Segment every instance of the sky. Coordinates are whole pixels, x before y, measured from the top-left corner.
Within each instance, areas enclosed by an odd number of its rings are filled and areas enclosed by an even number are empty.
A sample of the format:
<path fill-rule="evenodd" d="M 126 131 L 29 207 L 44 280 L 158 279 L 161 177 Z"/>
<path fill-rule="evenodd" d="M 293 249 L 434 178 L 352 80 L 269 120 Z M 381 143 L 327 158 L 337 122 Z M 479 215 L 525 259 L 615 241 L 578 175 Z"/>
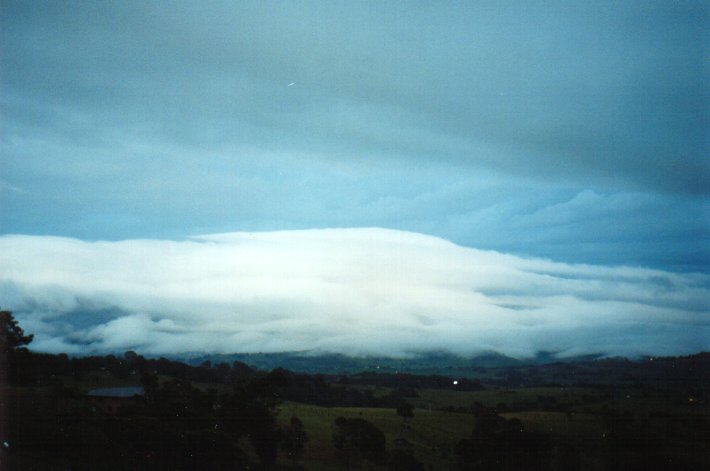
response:
<path fill-rule="evenodd" d="M 349 2 L 18 2 L 7 0 L 0 7 L 0 302 L 36 333 L 35 348 L 51 351 L 107 351 L 134 346 L 152 352 L 320 350 L 363 354 L 396 354 L 437 348 L 465 354 L 489 349 L 523 355 L 542 348 L 568 354 L 595 351 L 630 354 L 710 349 L 710 224 L 708 6 L 706 1 Z"/>

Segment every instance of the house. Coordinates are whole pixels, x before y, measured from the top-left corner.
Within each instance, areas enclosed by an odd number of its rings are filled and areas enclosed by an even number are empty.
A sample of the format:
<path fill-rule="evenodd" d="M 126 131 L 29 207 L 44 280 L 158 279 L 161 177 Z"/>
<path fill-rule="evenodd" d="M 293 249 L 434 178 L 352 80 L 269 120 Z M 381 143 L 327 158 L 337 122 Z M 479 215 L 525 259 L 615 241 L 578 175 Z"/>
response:
<path fill-rule="evenodd" d="M 114 388 L 101 388 L 90 390 L 87 395 L 93 407 L 93 411 L 101 411 L 110 414 L 116 414 L 122 409 L 128 407 L 138 405 L 144 400 L 145 392 L 143 387 L 116 387 Z"/>

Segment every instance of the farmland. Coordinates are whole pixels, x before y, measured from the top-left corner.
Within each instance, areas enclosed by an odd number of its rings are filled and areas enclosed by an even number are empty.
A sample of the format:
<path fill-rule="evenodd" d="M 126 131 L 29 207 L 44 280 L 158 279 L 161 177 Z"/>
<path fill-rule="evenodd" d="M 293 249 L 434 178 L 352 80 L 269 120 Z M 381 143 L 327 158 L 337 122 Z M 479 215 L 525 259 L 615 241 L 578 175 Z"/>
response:
<path fill-rule="evenodd" d="M 13 354 L 8 382 L 0 390 L 5 406 L 3 463 L 11 463 L 7 469 L 56 470 L 212 469 L 217 470 L 262 469 L 499 470 L 607 471 L 616 470 L 705 470 L 709 462 L 710 412 L 708 405 L 708 354 L 648 361 L 588 360 L 579 363 L 507 366 L 484 369 L 480 377 L 390 372 L 360 372 L 332 375 L 297 373 L 278 368 L 266 372 L 238 362 L 194 366 L 166 358 L 150 359 L 128 351 L 123 356 L 75 357 L 18 351 Z M 140 394 L 130 398 L 95 398 L 98 390 L 138 390 Z"/>

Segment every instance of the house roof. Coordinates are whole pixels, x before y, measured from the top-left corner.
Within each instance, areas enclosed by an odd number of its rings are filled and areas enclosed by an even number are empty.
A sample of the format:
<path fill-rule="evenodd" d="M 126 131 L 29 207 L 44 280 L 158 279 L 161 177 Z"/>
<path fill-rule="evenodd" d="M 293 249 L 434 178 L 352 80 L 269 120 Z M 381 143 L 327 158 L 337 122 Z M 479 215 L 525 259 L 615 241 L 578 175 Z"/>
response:
<path fill-rule="evenodd" d="M 143 387 L 116 387 L 114 388 L 99 388 L 88 391 L 88 396 L 97 397 L 126 398 L 137 396 L 143 396 L 145 393 Z"/>

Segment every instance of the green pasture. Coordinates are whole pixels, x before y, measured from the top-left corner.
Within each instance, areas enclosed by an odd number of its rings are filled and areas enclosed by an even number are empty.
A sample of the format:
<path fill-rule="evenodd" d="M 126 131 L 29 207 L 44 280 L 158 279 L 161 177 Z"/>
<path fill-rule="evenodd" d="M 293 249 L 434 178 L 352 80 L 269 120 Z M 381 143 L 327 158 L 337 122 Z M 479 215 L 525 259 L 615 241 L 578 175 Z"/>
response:
<path fill-rule="evenodd" d="M 415 416 L 407 421 L 404 428 L 402 418 L 397 415 L 394 409 L 365 408 L 330 408 L 291 403 L 285 403 L 280 408 L 279 419 L 285 425 L 293 415 L 301 419 L 309 436 L 302 460 L 307 469 L 311 470 L 339 469 L 336 453 L 332 440 L 335 419 L 340 416 L 348 418 L 362 418 L 376 425 L 386 435 L 388 451 L 394 448 L 396 439 L 401 437 L 409 442 L 409 447 L 416 457 L 425 464 L 430 464 L 436 469 L 449 469 L 453 464 L 453 447 L 460 439 L 470 435 L 475 420 L 472 415 L 438 411 L 415 410 Z M 363 469 L 368 469 L 369 463 L 363 463 Z"/>
<path fill-rule="evenodd" d="M 306 468 L 314 470 L 339 469 L 336 453 L 332 440 L 335 419 L 340 416 L 348 418 L 361 418 L 371 422 L 383 431 L 387 439 L 387 447 L 390 451 L 396 446 L 395 440 L 401 437 L 409 443 L 408 447 L 417 459 L 427 466 L 431 465 L 433 469 L 449 470 L 455 467 L 454 445 L 461 439 L 469 436 L 475 424 L 474 416 L 469 414 L 423 409 L 415 409 L 413 418 L 409 419 L 403 429 L 402 420 L 393 409 L 357 408 L 331 408 L 291 403 L 286 403 L 281 406 L 278 418 L 285 426 L 293 415 L 301 419 L 309 436 L 309 441 L 305 448 L 302 461 Z M 570 417 L 564 413 L 546 412 L 523 412 L 502 415 L 507 418 L 517 417 L 521 420 L 527 430 L 543 432 L 562 437 L 573 443 L 592 440 L 601 442 L 604 428 L 603 424 L 599 418 L 588 414 L 575 414 Z M 365 462 L 362 469 L 377 469 Z"/>

